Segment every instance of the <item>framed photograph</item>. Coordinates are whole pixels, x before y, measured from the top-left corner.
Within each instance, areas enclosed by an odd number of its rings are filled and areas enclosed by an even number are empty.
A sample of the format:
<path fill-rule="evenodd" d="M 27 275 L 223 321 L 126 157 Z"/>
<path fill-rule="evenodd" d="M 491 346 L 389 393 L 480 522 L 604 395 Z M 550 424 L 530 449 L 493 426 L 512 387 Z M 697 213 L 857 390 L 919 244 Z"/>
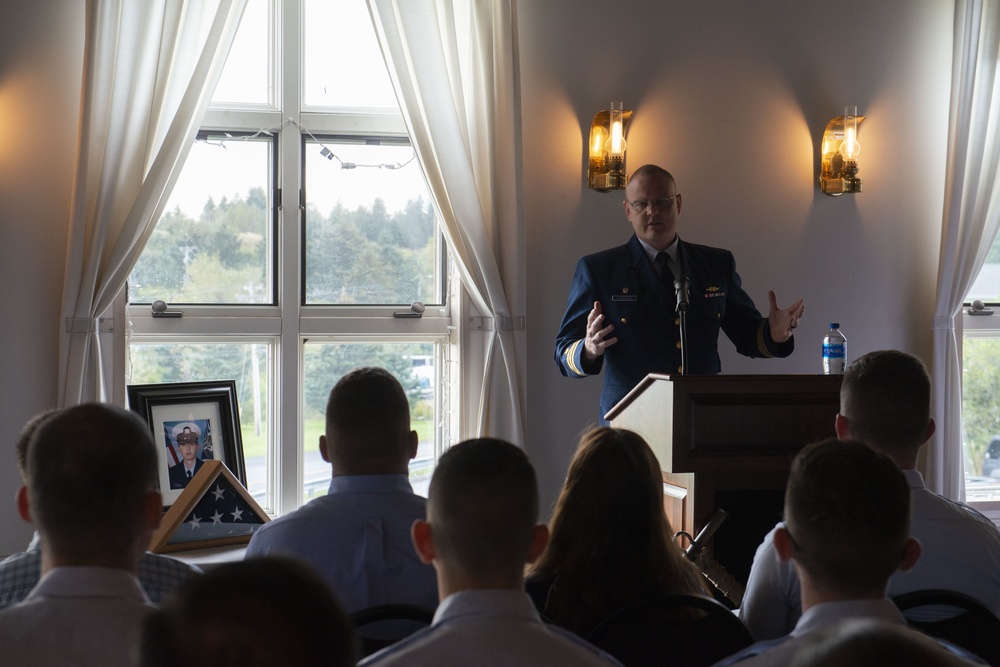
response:
<path fill-rule="evenodd" d="M 132 385 L 127 386 L 129 406 L 149 424 L 160 455 L 160 488 L 165 507 L 170 507 L 186 488 L 188 483 L 208 460 L 222 461 L 244 488 L 247 484 L 235 381 L 231 380 Z"/>

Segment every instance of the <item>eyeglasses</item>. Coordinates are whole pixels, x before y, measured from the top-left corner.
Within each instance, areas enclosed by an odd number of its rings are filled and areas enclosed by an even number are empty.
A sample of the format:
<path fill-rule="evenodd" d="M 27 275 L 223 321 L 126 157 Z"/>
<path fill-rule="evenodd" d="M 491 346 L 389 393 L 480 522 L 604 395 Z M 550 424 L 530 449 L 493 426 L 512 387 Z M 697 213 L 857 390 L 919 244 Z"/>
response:
<path fill-rule="evenodd" d="M 673 205 L 675 199 L 681 195 L 680 193 L 664 198 L 660 198 L 653 200 L 646 200 L 630 201 L 626 200 L 629 205 L 636 211 L 643 211 L 652 206 L 660 210 L 664 210 L 667 209 Z"/>

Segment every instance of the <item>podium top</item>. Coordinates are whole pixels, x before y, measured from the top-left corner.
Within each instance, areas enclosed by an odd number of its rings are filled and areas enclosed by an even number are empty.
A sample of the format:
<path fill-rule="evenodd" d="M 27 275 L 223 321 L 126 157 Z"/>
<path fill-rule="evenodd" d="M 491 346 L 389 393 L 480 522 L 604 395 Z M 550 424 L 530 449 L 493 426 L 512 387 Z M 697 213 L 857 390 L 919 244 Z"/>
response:
<path fill-rule="evenodd" d="M 716 393 L 743 393 L 755 391 L 768 392 L 788 390 L 794 384 L 794 391 L 815 391 L 821 393 L 838 392 L 843 375 L 807 374 L 787 374 L 753 375 L 749 374 L 687 375 L 650 373 L 644 378 L 603 417 L 609 422 L 616 418 L 652 385 L 661 382 L 670 382 L 689 391 Z"/>

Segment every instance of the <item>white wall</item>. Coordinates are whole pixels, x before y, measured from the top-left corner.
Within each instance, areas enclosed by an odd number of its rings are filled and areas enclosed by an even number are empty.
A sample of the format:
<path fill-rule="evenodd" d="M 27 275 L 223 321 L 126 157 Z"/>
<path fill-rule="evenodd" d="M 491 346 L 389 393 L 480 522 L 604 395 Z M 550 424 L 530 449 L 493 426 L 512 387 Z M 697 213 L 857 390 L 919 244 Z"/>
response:
<path fill-rule="evenodd" d="M 84 3 L 58 0 L 6 3 L 0 28 L 0 286 L 0 313 L 4 314 L 0 332 L 0 423 L 5 424 L 5 434 L 0 440 L 0 554 L 24 549 L 32 531 L 17 515 L 13 500 L 20 481 L 13 454 L 15 440 L 22 425 L 32 416 L 56 403 L 58 336 L 62 286 L 78 122 L 84 35 Z"/>
<path fill-rule="evenodd" d="M 584 140 L 594 113 L 617 98 L 636 111 L 629 133 L 628 165 L 656 162 L 673 171 L 685 200 L 680 233 L 689 240 L 733 249 L 748 292 L 765 308 L 767 289 L 775 289 L 782 305 L 801 295 L 808 304 L 795 355 L 786 360 L 744 360 L 722 341 L 725 373 L 816 373 L 819 340 L 830 318 L 842 322 L 853 355 L 888 346 L 910 351 L 930 362 L 932 312 L 941 208 L 950 67 L 951 3 L 943 0 L 843 1 L 835 7 L 853 16 L 851 26 L 839 24 L 831 6 L 794 0 L 725 1 L 638 0 L 616 3 L 592 0 L 519 0 L 518 12 L 521 50 L 525 191 L 528 447 L 539 473 L 545 503 L 555 497 L 579 431 L 596 418 L 600 379 L 572 381 L 560 376 L 552 360 L 552 345 L 578 256 L 624 242 L 630 232 L 617 194 L 599 194 L 583 188 Z M 84 3 L 38 0 L 8 4 L 0 30 L 0 233 L 0 306 L 5 316 L 0 335 L 0 415 L 9 435 L 0 441 L 0 554 L 24 548 L 30 530 L 16 516 L 12 500 L 18 481 L 12 451 L 17 431 L 30 416 L 55 403 L 60 300 L 79 103 Z M 825 123 L 850 103 L 867 115 L 860 132 L 865 193 L 833 199 L 817 193 L 817 145 Z"/>
<path fill-rule="evenodd" d="M 654 162 L 672 171 L 685 198 L 678 233 L 687 240 L 732 249 L 747 292 L 767 311 L 767 289 L 775 289 L 781 306 L 803 296 L 807 311 L 796 336 L 797 351 L 786 360 L 749 360 L 736 355 L 728 340 L 722 339 L 723 373 L 818 373 L 821 339 L 830 320 L 841 322 L 852 357 L 880 348 L 900 348 L 931 362 L 931 330 L 941 217 L 951 55 L 952 3 L 939 0 L 819 3 L 784 0 L 750 2 L 639 0 L 614 4 L 596 0 L 519 2 L 524 140 L 524 167 L 527 250 L 528 450 L 540 470 L 543 499 L 554 500 L 580 430 L 596 420 L 601 378 L 563 379 L 553 362 L 553 343 L 578 257 L 626 241 L 631 231 L 623 213 L 620 193 L 599 194 L 583 187 L 586 139 L 593 114 L 618 98 L 635 111 L 628 133 L 628 167 Z M 850 103 L 867 116 L 860 129 L 862 194 L 832 198 L 818 193 L 818 145 L 826 122 Z"/>

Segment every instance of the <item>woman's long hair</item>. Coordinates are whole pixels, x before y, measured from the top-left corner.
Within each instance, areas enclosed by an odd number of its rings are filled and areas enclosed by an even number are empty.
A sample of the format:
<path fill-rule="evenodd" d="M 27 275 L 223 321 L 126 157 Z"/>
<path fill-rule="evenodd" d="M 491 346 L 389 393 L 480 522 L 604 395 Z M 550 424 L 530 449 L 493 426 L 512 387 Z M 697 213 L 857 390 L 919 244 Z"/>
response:
<path fill-rule="evenodd" d="M 543 613 L 554 623 L 584 635 L 613 610 L 655 593 L 708 593 L 703 577 L 672 540 L 673 531 L 664 513 L 661 471 L 656 458 L 648 444 L 637 434 L 627 430 L 602 427 L 583 434 L 550 522 L 550 539 L 544 554 L 528 569 L 528 576 L 554 582 Z"/>

